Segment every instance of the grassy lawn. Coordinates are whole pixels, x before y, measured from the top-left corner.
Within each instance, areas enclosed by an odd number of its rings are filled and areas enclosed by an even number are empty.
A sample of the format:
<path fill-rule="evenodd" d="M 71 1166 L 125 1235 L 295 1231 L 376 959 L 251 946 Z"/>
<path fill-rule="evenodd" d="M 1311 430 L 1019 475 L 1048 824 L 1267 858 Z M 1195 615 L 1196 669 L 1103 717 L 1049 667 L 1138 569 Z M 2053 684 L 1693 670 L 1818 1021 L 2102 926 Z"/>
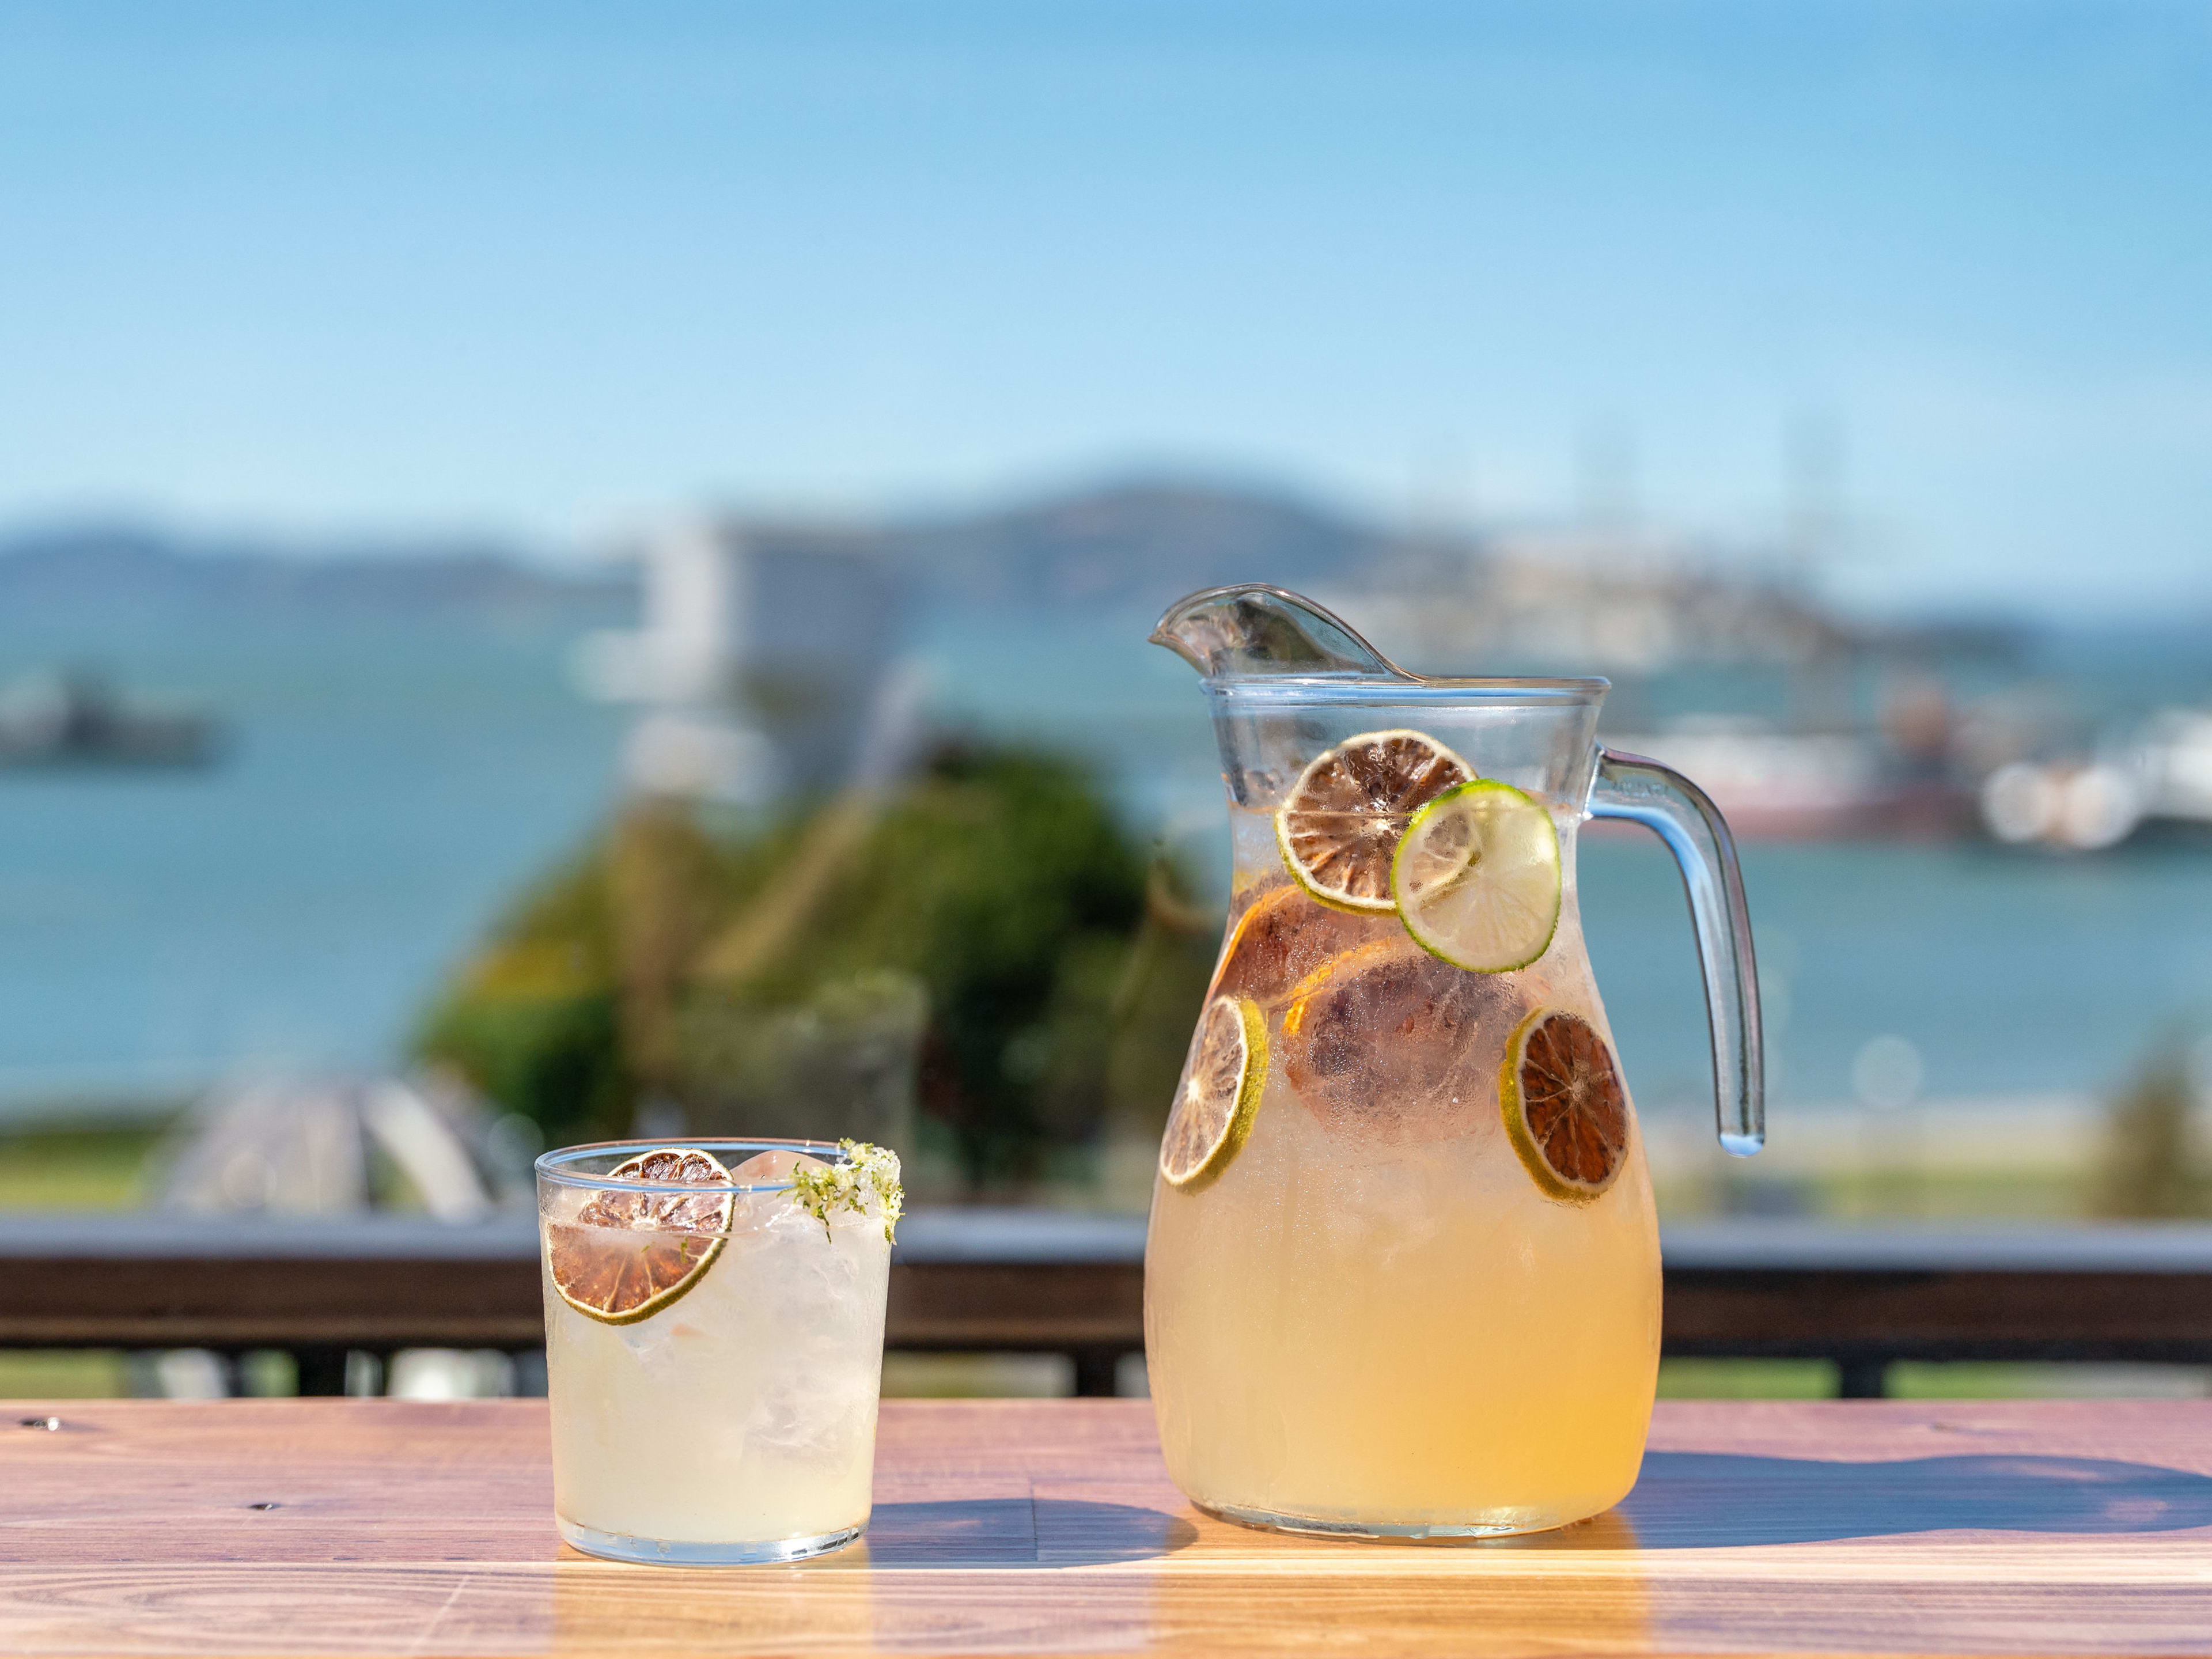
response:
<path fill-rule="evenodd" d="M 2212 1372 L 2203 1367 L 2145 1364 L 2069 1364 L 1900 1362 L 1891 1366 L 1887 1383 L 1892 1397 L 1929 1400 L 2033 1399 L 2203 1398 L 2212 1392 Z"/>
<path fill-rule="evenodd" d="M 0 1210 L 129 1208 L 143 1201 L 155 1152 L 166 1127 L 155 1124 L 114 1127 L 29 1130 L 0 1133 Z"/>
<path fill-rule="evenodd" d="M 1836 1369 L 1830 1362 L 1817 1360 L 1765 1360 L 1680 1359 L 1662 1361 L 1657 1390 L 1660 1399 L 1700 1400 L 1767 1399 L 1816 1400 L 1833 1397 L 1837 1385 Z"/>
<path fill-rule="evenodd" d="M 1929 1400 L 2155 1398 L 2202 1398 L 2212 1394 L 2212 1371 L 2183 1366 L 1996 1364 L 1928 1364 L 1904 1361 L 1891 1367 L 1888 1380 L 1891 1398 Z M 1048 1397 L 1067 1394 L 1073 1381 L 1066 1362 L 1055 1355 L 887 1354 L 883 1381 L 885 1397 Z M 1658 1397 L 1669 1400 L 1816 1400 L 1833 1397 L 1836 1373 L 1826 1361 L 1699 1360 L 1664 1361 L 1659 1374 Z M 117 1397 L 129 1392 L 124 1356 L 112 1352 L 0 1352 L 0 1401 Z M 246 1386 L 250 1394 L 282 1395 L 291 1391 L 286 1356 L 250 1355 Z"/>
<path fill-rule="evenodd" d="M 2174 1365 L 1897 1362 L 1889 1368 L 1887 1382 L 1889 1398 L 1910 1400 L 2193 1398 L 2212 1395 L 2212 1372 L 2205 1368 Z M 1821 1399 L 1834 1395 L 1836 1369 L 1826 1361 L 1686 1359 L 1662 1362 L 1657 1388 L 1661 1399 Z"/>
<path fill-rule="evenodd" d="M 152 1159 L 164 1126 L 155 1124 L 116 1127 L 21 1130 L 0 1134 L 0 1211 L 125 1209 L 143 1201 Z M 46 1400 L 116 1397 L 129 1392 L 123 1355 L 102 1351 L 0 1351 L 0 1398 Z"/>
<path fill-rule="evenodd" d="M 0 1400 L 45 1400 L 118 1397 L 129 1393 L 123 1355 L 118 1352 L 92 1351 L 0 1352 Z"/>

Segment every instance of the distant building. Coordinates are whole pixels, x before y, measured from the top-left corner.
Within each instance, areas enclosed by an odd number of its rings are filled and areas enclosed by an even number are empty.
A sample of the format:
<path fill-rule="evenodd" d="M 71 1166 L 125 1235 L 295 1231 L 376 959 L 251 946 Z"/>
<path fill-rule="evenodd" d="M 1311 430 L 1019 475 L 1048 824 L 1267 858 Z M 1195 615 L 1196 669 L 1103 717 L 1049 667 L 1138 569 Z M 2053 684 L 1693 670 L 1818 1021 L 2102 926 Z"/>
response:
<path fill-rule="evenodd" d="M 1407 540 L 1370 564 L 1341 599 L 1393 641 L 1409 665 L 1437 672 L 1494 672 L 1498 665 L 1584 673 L 1644 676 L 1687 663 L 1753 664 L 1801 669 L 1846 658 L 1855 646 L 1848 629 L 1791 584 L 1731 567 L 1694 543 L 1646 532 L 1524 530 Z"/>
<path fill-rule="evenodd" d="M 640 707 L 623 755 L 626 781 L 633 789 L 757 805 L 785 793 L 832 789 L 882 760 L 869 752 L 872 739 L 881 747 L 886 698 L 903 703 L 897 684 L 904 592 L 889 563 L 864 549 L 785 540 L 766 546 L 731 524 L 693 519 L 672 525 L 636 550 L 643 574 L 641 626 L 634 631 L 598 633 L 585 640 L 577 659 L 580 678 L 592 695 Z"/>

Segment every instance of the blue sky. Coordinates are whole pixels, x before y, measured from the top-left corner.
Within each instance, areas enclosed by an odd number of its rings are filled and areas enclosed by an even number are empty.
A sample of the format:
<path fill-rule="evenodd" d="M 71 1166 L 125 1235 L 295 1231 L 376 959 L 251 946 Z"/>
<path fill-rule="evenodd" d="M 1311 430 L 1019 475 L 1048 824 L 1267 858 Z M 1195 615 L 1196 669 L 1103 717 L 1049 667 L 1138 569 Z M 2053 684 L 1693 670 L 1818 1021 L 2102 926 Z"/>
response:
<path fill-rule="evenodd" d="M 1784 429 L 1811 418 L 1842 432 L 1851 534 L 1837 586 L 1868 604 L 2116 611 L 2212 602 L 2212 9 L 2202 5 L 1214 3 L 607 5 L 19 6 L 0 7 L 0 526 L 118 510 L 201 526 L 349 532 L 464 527 L 571 544 L 698 498 L 879 511 L 963 503 L 1157 465 L 1275 479 L 1368 510 L 1537 517 L 1568 510 L 1589 432 L 1628 434 L 1640 509 L 1658 523 L 1755 540 L 1782 515 Z"/>

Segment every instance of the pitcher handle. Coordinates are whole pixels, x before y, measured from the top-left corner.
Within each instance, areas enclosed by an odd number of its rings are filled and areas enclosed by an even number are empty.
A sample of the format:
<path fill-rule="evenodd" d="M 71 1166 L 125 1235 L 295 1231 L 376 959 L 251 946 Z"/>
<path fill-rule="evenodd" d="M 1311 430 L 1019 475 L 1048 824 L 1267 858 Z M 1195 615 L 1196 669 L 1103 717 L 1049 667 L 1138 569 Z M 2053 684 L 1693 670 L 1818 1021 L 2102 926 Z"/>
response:
<path fill-rule="evenodd" d="M 1722 1146 L 1731 1154 L 1746 1157 L 1760 1150 L 1765 1136 L 1763 1048 L 1757 974 L 1747 906 L 1733 839 L 1720 813 L 1703 790 L 1680 774 L 1651 760 L 1600 747 L 1589 807 L 1591 817 L 1631 820 L 1656 831 L 1674 855 L 1686 890 L 1703 975 L 1712 1045 L 1717 1131 Z"/>

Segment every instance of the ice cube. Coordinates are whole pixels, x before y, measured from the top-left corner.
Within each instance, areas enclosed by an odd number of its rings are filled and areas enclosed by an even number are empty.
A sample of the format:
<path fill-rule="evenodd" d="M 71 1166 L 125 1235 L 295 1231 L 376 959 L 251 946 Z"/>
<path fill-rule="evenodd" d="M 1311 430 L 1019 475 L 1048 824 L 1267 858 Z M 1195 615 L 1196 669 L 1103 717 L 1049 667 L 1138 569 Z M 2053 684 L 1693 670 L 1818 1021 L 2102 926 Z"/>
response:
<path fill-rule="evenodd" d="M 783 1149 L 772 1149 L 751 1156 L 731 1170 L 732 1182 L 740 1187 L 755 1186 L 769 1189 L 738 1194 L 730 1229 L 732 1237 L 751 1235 L 769 1226 L 782 1224 L 794 1213 L 805 1218 L 805 1212 L 782 1183 L 787 1183 L 795 1170 L 824 1170 L 831 1165 L 810 1155 Z"/>

